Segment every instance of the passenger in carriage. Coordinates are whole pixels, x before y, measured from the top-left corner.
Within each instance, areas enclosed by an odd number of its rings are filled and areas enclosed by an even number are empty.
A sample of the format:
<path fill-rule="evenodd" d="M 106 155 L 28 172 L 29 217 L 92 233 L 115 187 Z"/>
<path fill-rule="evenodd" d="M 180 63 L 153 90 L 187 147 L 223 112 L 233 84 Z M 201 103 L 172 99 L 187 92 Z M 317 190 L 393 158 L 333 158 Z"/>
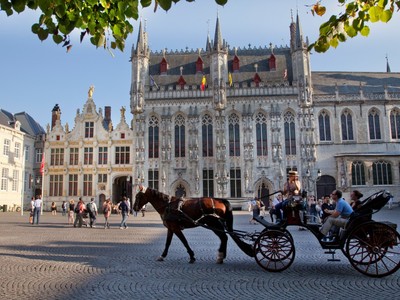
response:
<path fill-rule="evenodd" d="M 331 194 L 332 199 L 336 204 L 336 208 L 333 210 L 324 209 L 326 213 L 330 214 L 330 215 L 320 229 L 320 231 L 324 236 L 321 241 L 326 242 L 335 242 L 335 237 L 328 235 L 328 234 L 333 226 L 344 228 L 348 220 L 353 212 L 353 210 L 349 203 L 345 202 L 347 201 L 342 198 L 342 192 L 339 190 L 334 190 Z"/>
<path fill-rule="evenodd" d="M 323 202 L 321 206 L 322 215 L 321 216 L 321 222 L 324 223 L 328 216 L 329 218 L 330 214 L 325 211 L 334 211 L 335 207 L 335 205 L 331 203 L 330 195 L 325 195 L 323 199 Z"/>
<path fill-rule="evenodd" d="M 298 178 L 298 174 L 297 171 L 289 171 L 288 176 L 289 176 L 288 181 L 284 184 L 283 193 L 285 200 L 281 202 L 275 206 L 275 211 L 277 218 L 277 223 L 279 223 L 282 219 L 282 213 L 281 211 L 289 201 L 293 199 L 294 196 L 298 196 L 300 192 L 301 188 L 301 184 Z"/>
<path fill-rule="evenodd" d="M 351 192 L 350 197 L 350 204 L 353 209 L 353 210 L 357 210 L 361 205 L 361 200 L 360 200 L 363 196 L 363 195 L 360 191 L 356 190 L 355 190 Z"/>

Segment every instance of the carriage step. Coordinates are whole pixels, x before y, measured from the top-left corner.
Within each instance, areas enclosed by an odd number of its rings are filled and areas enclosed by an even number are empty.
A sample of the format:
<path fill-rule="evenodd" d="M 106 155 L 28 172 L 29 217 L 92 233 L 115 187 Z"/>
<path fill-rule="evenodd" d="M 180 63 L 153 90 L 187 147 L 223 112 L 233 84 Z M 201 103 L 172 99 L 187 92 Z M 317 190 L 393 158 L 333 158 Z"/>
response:
<path fill-rule="evenodd" d="M 333 262 L 337 262 L 341 260 L 336 258 L 335 257 L 336 252 L 331 250 L 323 252 L 326 254 L 331 254 L 332 256 L 332 258 L 327 259 L 328 261 Z"/>

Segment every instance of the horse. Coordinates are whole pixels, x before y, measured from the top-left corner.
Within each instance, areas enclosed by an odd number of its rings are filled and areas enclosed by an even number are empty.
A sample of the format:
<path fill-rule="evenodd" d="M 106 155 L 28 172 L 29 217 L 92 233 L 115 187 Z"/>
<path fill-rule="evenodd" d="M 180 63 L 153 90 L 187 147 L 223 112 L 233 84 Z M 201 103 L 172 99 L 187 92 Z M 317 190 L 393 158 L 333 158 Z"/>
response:
<path fill-rule="evenodd" d="M 226 257 L 227 243 L 227 232 L 244 252 L 253 257 L 253 250 L 249 245 L 237 238 L 233 232 L 233 218 L 232 207 L 228 200 L 219 198 L 204 197 L 200 198 L 180 198 L 164 194 L 154 189 L 148 188 L 140 185 L 133 208 L 137 213 L 143 205 L 150 203 L 160 215 L 164 225 L 168 229 L 165 247 L 161 255 L 157 260 L 164 261 L 167 256 L 170 245 L 174 234 L 177 236 L 185 247 L 189 255 L 189 263 L 194 263 L 196 259 L 193 251 L 190 247 L 182 231 L 184 229 L 202 226 L 213 231 L 219 238 L 221 242 L 217 254 L 217 263 L 221 265 Z"/>

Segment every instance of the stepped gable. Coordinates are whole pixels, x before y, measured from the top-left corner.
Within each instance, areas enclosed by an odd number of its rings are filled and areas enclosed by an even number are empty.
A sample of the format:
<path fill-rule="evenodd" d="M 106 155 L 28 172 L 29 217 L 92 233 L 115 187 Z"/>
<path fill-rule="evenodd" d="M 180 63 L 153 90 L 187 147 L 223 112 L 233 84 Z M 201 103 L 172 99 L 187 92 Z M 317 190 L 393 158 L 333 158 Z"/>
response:
<path fill-rule="evenodd" d="M 232 74 L 234 83 L 252 83 L 256 70 L 255 66 L 257 63 L 257 70 L 262 82 L 278 82 L 282 81 L 286 68 L 289 75 L 291 73 L 292 67 L 289 46 L 272 49 L 266 47 L 240 48 L 228 51 L 228 66 L 229 70 Z M 187 86 L 196 85 L 200 85 L 203 74 L 196 72 L 196 62 L 199 56 L 198 51 L 190 50 L 182 51 L 156 52 L 152 52 L 150 56 L 150 63 L 149 72 L 158 86 L 177 85 L 181 73 L 180 68 L 183 67 L 182 74 Z M 212 84 L 209 78 L 210 70 L 210 60 L 209 53 L 202 51 L 200 54 L 204 64 L 203 73 L 206 75 L 208 84 Z M 160 63 L 164 56 L 168 64 L 168 70 L 166 75 L 160 75 Z M 239 72 L 232 72 L 232 61 L 236 54 L 240 60 L 240 67 Z M 268 60 L 273 52 L 276 59 L 276 70 L 270 70 Z"/>
<path fill-rule="evenodd" d="M 356 72 L 312 72 L 313 88 L 313 93 L 316 95 L 320 94 L 321 95 L 334 95 L 337 90 L 339 94 L 360 94 L 360 86 L 363 93 L 383 93 L 385 86 L 389 93 L 400 93 L 400 73 Z"/>

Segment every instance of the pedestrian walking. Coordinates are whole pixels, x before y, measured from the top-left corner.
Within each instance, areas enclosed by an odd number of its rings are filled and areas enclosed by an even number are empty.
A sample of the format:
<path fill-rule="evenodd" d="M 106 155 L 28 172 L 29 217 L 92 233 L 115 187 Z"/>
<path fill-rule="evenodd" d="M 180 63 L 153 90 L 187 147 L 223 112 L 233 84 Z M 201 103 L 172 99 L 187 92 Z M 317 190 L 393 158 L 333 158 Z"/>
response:
<path fill-rule="evenodd" d="M 34 209 L 32 225 L 35 224 L 35 220 L 37 225 L 38 223 L 39 225 L 39 219 L 41 211 L 42 205 L 42 197 L 41 195 L 37 195 L 35 200 L 34 203 Z"/>
<path fill-rule="evenodd" d="M 126 197 L 123 197 L 123 200 L 119 203 L 118 208 L 121 213 L 122 219 L 120 226 L 120 229 L 128 229 L 127 222 L 129 214 L 129 203 Z"/>

